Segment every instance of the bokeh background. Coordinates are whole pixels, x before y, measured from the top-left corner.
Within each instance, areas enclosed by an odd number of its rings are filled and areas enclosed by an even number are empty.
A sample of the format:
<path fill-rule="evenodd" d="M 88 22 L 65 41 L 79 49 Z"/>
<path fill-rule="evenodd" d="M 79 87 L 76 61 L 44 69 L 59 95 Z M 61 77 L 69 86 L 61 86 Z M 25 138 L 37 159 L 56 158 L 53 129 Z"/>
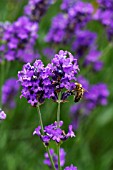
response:
<path fill-rule="evenodd" d="M 86 70 L 84 68 L 80 67 L 81 72 L 86 74 L 91 83 L 103 82 L 107 84 L 110 94 L 108 98 L 108 104 L 105 106 L 99 106 L 80 122 L 79 128 L 76 131 L 76 138 L 71 139 L 65 142 L 62 146 L 67 153 L 66 158 L 66 165 L 70 165 L 72 163 L 78 167 L 78 170 L 113 170 L 113 46 L 109 47 L 109 43 L 105 35 L 105 31 L 102 26 L 102 25 L 97 22 L 90 22 L 88 27 L 91 31 L 95 31 L 98 35 L 98 45 L 100 50 L 103 51 L 107 48 L 107 52 L 101 56 L 101 60 L 105 63 L 103 69 L 99 72 L 94 72 L 91 74 Z M 15 109 L 9 110 L 5 107 L 4 109 L 7 114 L 7 119 L 0 123 L 0 170 L 39 170 L 41 169 L 48 170 L 47 166 L 43 164 L 44 156 L 45 151 L 42 144 L 40 140 L 37 136 L 33 136 L 32 134 L 34 130 L 38 125 L 38 116 L 36 108 L 32 108 L 23 97 L 20 101 L 20 91 L 16 98 L 17 105 Z M 24 6 L 27 4 L 27 0 L 0 0 L 0 21 L 3 22 L 8 21 L 12 22 L 22 15 Z M 37 39 L 36 48 L 40 53 L 43 48 L 47 46 L 43 39 L 47 32 L 49 28 L 51 22 L 51 18 L 57 14 L 60 10 L 61 0 L 59 0 L 54 4 L 52 5 L 43 17 L 39 24 L 39 33 L 38 31 L 39 38 Z M 46 125 L 52 122 L 56 119 L 56 114 L 57 104 L 52 102 L 48 100 L 45 104 L 41 106 L 43 120 L 45 125 Z M 70 102 L 63 104 L 61 108 L 61 118 L 64 122 L 64 129 L 66 130 L 68 125 L 71 121 L 70 116 L 69 118 L 70 106 L 74 103 L 71 97 Z M 18 71 L 22 69 L 23 63 L 19 63 L 18 61 L 14 61 L 10 63 L 10 69 L 5 78 L 13 77 L 12 76 L 17 78 Z M 45 56 L 41 55 L 42 60 L 47 64 L 48 60 Z M 58 46 L 58 49 L 62 49 L 62 46 Z M 88 1 L 95 4 L 95 1 Z M 69 48 L 68 45 L 67 47 L 63 47 L 63 49 Z M 6 63 L 5 67 L 8 67 Z"/>

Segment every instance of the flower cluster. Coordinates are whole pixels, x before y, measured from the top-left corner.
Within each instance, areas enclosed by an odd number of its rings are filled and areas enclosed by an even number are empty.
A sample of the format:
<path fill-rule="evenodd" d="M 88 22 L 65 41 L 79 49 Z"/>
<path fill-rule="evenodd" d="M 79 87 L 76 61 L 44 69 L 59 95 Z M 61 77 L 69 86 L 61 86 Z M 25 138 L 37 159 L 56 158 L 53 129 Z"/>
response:
<path fill-rule="evenodd" d="M 10 23 L 8 22 L 2 23 L 4 22 L 0 22 L 0 63 L 2 62 L 4 58 L 3 54 L 4 52 L 4 48 L 1 44 L 3 44 L 4 43 L 3 38 L 4 33 L 7 28 L 8 26 L 9 28 Z"/>
<path fill-rule="evenodd" d="M 104 26 L 106 30 L 108 37 L 108 38 L 110 41 L 113 40 L 113 21 L 112 23 L 113 19 L 113 1 L 111 0 L 107 1 L 109 0 L 97 0 L 97 2 L 99 5 L 99 7 L 94 15 L 94 19 L 99 20 Z"/>
<path fill-rule="evenodd" d="M 76 129 L 78 128 L 80 117 L 81 116 L 89 115 L 93 109 L 94 110 L 98 105 L 106 105 L 107 103 L 107 97 L 109 96 L 109 92 L 107 88 L 107 85 L 103 83 L 101 83 L 93 85 L 89 85 L 89 83 L 86 79 L 81 76 L 77 78 L 79 79 L 78 80 L 81 84 L 82 82 L 83 87 L 88 90 L 88 93 L 85 93 L 84 96 L 84 101 L 72 106 L 70 112 L 71 112 L 71 116 L 73 121 L 73 128 Z"/>
<path fill-rule="evenodd" d="M 49 7 L 49 6 L 55 2 L 55 0 L 29 0 L 27 5 L 25 7 L 24 11 L 25 15 L 27 15 L 29 17 L 31 21 L 35 22 L 39 22 L 41 18 L 45 13 Z"/>
<path fill-rule="evenodd" d="M 56 170 L 58 170 L 58 157 L 55 153 L 53 149 L 50 149 L 50 154 L 52 157 Z M 65 163 L 65 159 L 66 153 L 63 148 L 60 148 L 60 166 L 63 167 Z M 44 164 L 48 165 L 48 166 L 51 170 L 52 167 L 49 157 L 48 153 L 45 153 L 44 156 L 45 157 Z"/>
<path fill-rule="evenodd" d="M 19 89 L 19 84 L 18 84 L 16 79 L 15 78 L 11 78 L 7 80 L 6 81 L 3 86 L 2 89 L 2 103 L 5 107 L 14 108 L 15 106 L 15 100 L 14 99 L 17 94 L 17 93 Z"/>
<path fill-rule="evenodd" d="M 6 115 L 4 111 L 0 109 L 0 120 L 2 120 L 6 119 Z"/>
<path fill-rule="evenodd" d="M 43 142 L 47 146 L 51 140 L 55 141 L 57 143 L 61 143 L 61 142 L 66 140 L 70 137 L 75 137 L 75 135 L 72 129 L 72 125 L 69 125 L 69 129 L 67 134 L 60 128 L 63 124 L 63 121 L 60 121 L 59 124 L 59 128 L 58 126 L 58 122 L 55 121 L 53 124 L 46 126 L 45 126 L 44 130 L 44 134 L 45 135 L 41 134 L 41 126 L 38 126 L 33 133 L 34 136 L 35 134 L 39 136 Z"/>
<path fill-rule="evenodd" d="M 37 56 L 34 51 L 34 48 L 35 42 L 37 38 L 38 24 L 36 23 L 31 22 L 28 17 L 23 16 L 18 19 L 18 20 L 11 24 L 8 25 L 10 26 L 5 27 L 4 33 L 2 38 L 2 42 L 0 46 L 0 52 L 3 53 L 5 59 L 9 61 L 15 60 L 19 59 L 18 60 L 26 62 L 32 62 Z"/>
<path fill-rule="evenodd" d="M 51 98 L 55 101 L 59 100 L 58 99 L 58 93 L 61 91 L 72 90 L 75 86 L 76 76 L 77 72 L 79 69 L 77 63 L 77 59 L 74 59 L 73 55 L 69 52 L 61 50 L 60 50 L 58 54 L 55 54 L 55 55 L 51 62 L 45 68 L 41 60 L 36 60 L 32 67 L 29 62 L 23 66 L 23 70 L 18 73 L 18 77 L 23 89 L 22 90 L 22 94 L 21 96 L 25 97 L 32 106 L 36 106 L 38 102 L 41 103 L 43 103 L 46 98 Z M 60 98 L 62 98 L 63 101 L 63 97 Z M 63 96 L 64 92 L 62 95 Z"/>
<path fill-rule="evenodd" d="M 53 18 L 51 27 L 45 39 L 47 42 L 62 43 L 60 42 L 66 43 L 75 36 L 75 31 L 79 29 L 84 27 L 86 24 L 86 23 L 90 21 L 92 17 L 93 9 L 92 5 L 90 3 L 86 3 L 81 1 L 77 1 L 75 2 L 72 0 L 71 0 L 73 5 L 72 5 L 70 6 L 69 4 L 71 4 L 71 2 L 67 3 L 67 1 L 66 1 L 66 5 L 65 3 L 64 1 L 62 5 L 61 4 L 61 9 L 68 9 L 63 12 L 58 14 L 58 15 Z M 66 8 L 68 5 L 71 7 Z"/>
<path fill-rule="evenodd" d="M 62 13 L 58 13 L 52 20 L 51 28 L 50 29 L 45 38 L 45 41 L 48 42 L 55 43 L 72 44 L 72 51 L 74 51 L 78 57 L 84 58 L 83 66 L 87 67 L 89 64 L 94 71 L 99 71 L 102 69 L 103 65 L 104 64 L 100 61 L 101 53 L 102 52 L 98 51 L 96 43 L 97 37 L 96 33 L 84 29 L 84 28 L 89 21 L 93 18 L 93 7 L 90 3 L 86 3 L 78 0 L 76 1 L 71 0 L 71 1 L 64 0 L 62 4 L 61 5 L 61 10 L 63 10 L 63 12 Z"/>
<path fill-rule="evenodd" d="M 91 65 L 93 69 L 93 70 L 98 71 L 102 68 L 103 64 L 100 60 L 99 62 L 100 55 L 101 57 L 101 52 L 97 50 L 96 43 L 97 37 L 96 33 L 92 32 L 88 30 L 77 30 L 76 33 L 76 38 L 73 44 L 72 50 L 76 52 L 76 54 L 79 58 L 81 57 L 83 58 L 84 56 L 83 66 L 86 66 Z"/>

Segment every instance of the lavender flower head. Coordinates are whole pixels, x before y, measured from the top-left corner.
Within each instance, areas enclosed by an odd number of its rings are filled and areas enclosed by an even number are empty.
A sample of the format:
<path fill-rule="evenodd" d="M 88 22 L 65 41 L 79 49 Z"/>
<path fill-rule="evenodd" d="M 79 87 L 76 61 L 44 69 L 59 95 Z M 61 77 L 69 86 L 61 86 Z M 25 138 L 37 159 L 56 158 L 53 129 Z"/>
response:
<path fill-rule="evenodd" d="M 0 46 L 0 50 L 4 55 L 5 59 L 9 61 L 16 60 L 18 60 L 17 59 L 25 62 L 30 58 L 31 59 L 28 61 L 33 61 L 33 59 L 36 58 L 36 54 L 34 52 L 34 47 L 37 37 L 38 26 L 37 24 L 30 21 L 27 17 L 23 16 L 18 19 L 18 20 L 11 24 L 5 29 L 2 40 L 4 43 Z M 28 56 L 31 54 L 32 54 L 32 59 Z M 33 57 L 34 55 L 34 58 Z M 27 60 L 26 59 L 27 57 Z"/>
<path fill-rule="evenodd" d="M 62 13 L 60 13 L 52 19 L 52 22 L 51 27 L 45 38 L 46 43 L 47 42 L 51 42 L 58 43 L 65 41 L 68 37 L 67 36 L 66 30 L 68 25 L 68 16 Z"/>
<path fill-rule="evenodd" d="M 76 77 L 77 73 L 79 70 L 78 64 L 77 63 L 77 59 L 75 59 L 73 55 L 69 52 L 61 50 L 60 50 L 58 54 L 57 53 L 53 59 L 52 58 L 51 64 L 48 64 L 47 67 L 51 72 L 51 73 L 50 77 L 54 88 L 54 93 L 55 91 L 53 98 L 53 100 L 57 100 L 58 99 L 57 92 L 59 92 L 65 89 L 65 91 L 68 90 L 66 91 L 71 91 L 75 86 Z M 62 92 L 62 97 L 61 97 L 63 100 L 63 94 Z"/>
<path fill-rule="evenodd" d="M 94 46 L 96 41 L 97 37 L 96 33 L 92 32 L 88 30 L 78 30 L 74 33 L 76 34 L 76 39 L 73 44 L 73 50 L 76 51 L 77 56 L 81 57 L 85 54 L 86 54 L 88 50 Z"/>
<path fill-rule="evenodd" d="M 41 134 L 41 128 L 42 127 L 38 126 L 33 133 L 34 136 L 35 134 L 38 135 L 45 144 L 47 146 L 49 144 L 50 140 L 52 140 L 56 142 L 57 143 L 59 143 L 66 140 L 70 137 L 75 137 L 75 135 L 72 129 L 72 125 L 69 125 L 68 133 L 66 135 L 65 132 L 60 128 L 63 124 L 63 121 L 60 121 L 59 123 L 59 127 L 57 127 L 58 123 L 56 121 L 52 124 L 47 126 L 45 126 L 44 131 L 44 135 Z"/>
<path fill-rule="evenodd" d="M 6 115 L 4 111 L 0 109 L 0 120 L 2 120 L 6 119 Z"/>
<path fill-rule="evenodd" d="M 63 148 L 60 148 L 60 166 L 63 167 L 65 163 L 65 159 L 66 153 Z M 50 153 L 53 159 L 53 160 L 56 170 L 58 170 L 58 157 L 55 153 L 53 149 L 50 149 Z M 45 157 L 44 164 L 48 165 L 48 166 L 51 170 L 52 166 L 48 155 L 48 153 L 45 153 L 44 156 Z"/>
<path fill-rule="evenodd" d="M 35 22 L 39 22 L 41 18 L 45 13 L 49 7 L 49 6 L 55 2 L 55 0 L 29 0 L 27 5 L 25 7 L 24 11 L 25 15 L 27 15 L 29 17 L 31 21 Z"/>
<path fill-rule="evenodd" d="M 94 15 L 93 19 L 94 18 L 96 20 L 100 21 L 104 26 L 106 30 L 109 42 L 110 41 L 112 41 L 113 39 L 113 21 L 112 23 L 113 19 L 113 2 L 112 0 L 106 1 L 108 0 L 97 0 L 97 2 L 99 5 L 99 7 Z"/>
<path fill-rule="evenodd" d="M 45 78 L 43 74 L 44 74 L 44 66 L 42 62 L 40 61 L 42 60 L 36 60 L 33 65 L 32 67 L 30 64 L 30 63 L 25 64 L 23 67 L 22 71 L 18 72 L 19 83 L 20 82 L 22 86 L 22 88 L 21 97 L 25 97 L 27 99 L 28 103 L 29 103 L 33 106 L 36 106 L 38 102 L 42 103 L 43 102 L 45 98 L 44 97 L 44 93 L 45 91 L 44 86 L 43 79 L 46 79 L 46 75 L 45 74 Z"/>
<path fill-rule="evenodd" d="M 74 58 L 72 54 L 66 51 L 60 50 L 58 54 L 55 54 L 55 55 L 51 62 L 45 68 L 41 60 L 36 60 L 32 66 L 28 63 L 24 65 L 22 71 L 18 72 L 19 83 L 20 82 L 22 86 L 22 93 L 21 97 L 25 97 L 29 103 L 33 106 L 36 106 L 38 102 L 39 103 L 43 103 L 44 102 L 46 98 L 51 98 L 55 101 L 59 100 L 58 99 L 58 93 L 61 92 L 62 92 L 62 96 L 65 89 L 65 91 L 72 90 L 75 86 L 76 76 L 77 72 L 79 69 L 77 63 L 77 59 Z M 63 97 L 61 97 L 62 99 L 63 101 Z"/>
<path fill-rule="evenodd" d="M 63 170 L 77 170 L 77 167 L 76 167 L 71 164 L 71 166 L 65 167 L 65 169 Z"/>
<path fill-rule="evenodd" d="M 2 89 L 2 101 L 3 105 L 10 108 L 14 108 L 16 104 L 14 98 L 15 100 L 15 96 L 16 96 L 19 89 L 19 84 L 18 84 L 16 79 L 15 78 L 11 78 L 7 80 L 6 81 L 3 86 Z"/>
<path fill-rule="evenodd" d="M 8 26 L 9 28 L 10 23 L 6 21 L 5 23 L 1 22 L 0 23 L 0 44 L 4 43 L 3 38 L 4 33 L 7 28 Z M 0 64 L 2 62 L 4 58 L 3 53 L 4 55 L 4 46 L 0 45 Z"/>
<path fill-rule="evenodd" d="M 78 28 L 82 28 L 83 27 L 92 19 L 92 15 L 94 10 L 92 4 L 90 3 L 88 3 L 80 1 L 75 1 L 75 5 L 74 3 L 69 9 L 68 7 L 68 13 L 69 19 L 72 25 L 72 22 L 75 27 L 77 25 Z"/>

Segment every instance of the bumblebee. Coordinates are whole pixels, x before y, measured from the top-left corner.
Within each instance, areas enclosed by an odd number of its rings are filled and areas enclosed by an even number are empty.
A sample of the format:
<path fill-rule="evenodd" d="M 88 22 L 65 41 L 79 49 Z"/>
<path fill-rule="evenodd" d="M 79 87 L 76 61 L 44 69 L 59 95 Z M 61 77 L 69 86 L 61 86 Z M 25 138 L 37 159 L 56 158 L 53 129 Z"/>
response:
<path fill-rule="evenodd" d="M 83 96 L 85 91 L 88 91 L 86 90 L 81 86 L 83 85 L 77 82 L 75 84 L 76 86 L 74 90 L 72 92 L 74 96 L 74 102 L 78 102 Z"/>

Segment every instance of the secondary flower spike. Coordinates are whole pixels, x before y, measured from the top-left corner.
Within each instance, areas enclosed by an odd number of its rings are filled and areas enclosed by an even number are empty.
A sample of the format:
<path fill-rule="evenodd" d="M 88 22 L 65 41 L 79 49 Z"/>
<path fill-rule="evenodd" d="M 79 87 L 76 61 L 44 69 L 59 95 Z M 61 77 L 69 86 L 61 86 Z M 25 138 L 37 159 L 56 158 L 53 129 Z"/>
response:
<path fill-rule="evenodd" d="M 52 140 L 56 142 L 57 143 L 59 143 L 66 140 L 70 137 L 75 137 L 75 135 L 72 129 L 72 125 L 69 125 L 68 132 L 67 134 L 60 128 L 63 124 L 63 121 L 60 121 L 59 125 L 60 127 L 57 127 L 57 123 L 56 120 L 53 124 L 46 126 L 45 125 L 44 131 L 44 135 L 41 134 L 41 128 L 42 127 L 38 126 L 33 133 L 34 136 L 35 134 L 38 135 L 45 144 L 45 145 L 49 145 L 50 140 Z"/>

